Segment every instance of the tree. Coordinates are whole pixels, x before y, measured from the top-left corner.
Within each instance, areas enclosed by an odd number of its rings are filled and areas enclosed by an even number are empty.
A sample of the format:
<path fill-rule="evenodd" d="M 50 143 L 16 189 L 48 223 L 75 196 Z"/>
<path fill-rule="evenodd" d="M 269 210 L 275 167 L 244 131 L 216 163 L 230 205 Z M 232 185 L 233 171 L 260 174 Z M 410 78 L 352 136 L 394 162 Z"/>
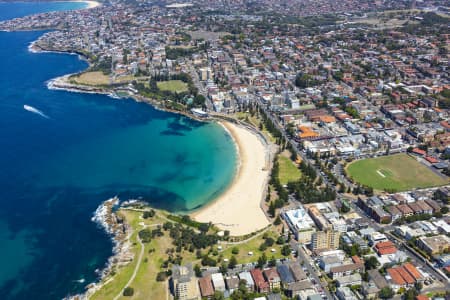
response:
<path fill-rule="evenodd" d="M 123 296 L 126 296 L 130 297 L 134 295 L 134 289 L 131 287 L 126 287 L 123 291 Z"/>
<path fill-rule="evenodd" d="M 289 245 L 284 245 L 281 250 L 281 254 L 285 256 L 286 256 L 290 255 L 291 251 L 291 249 Z"/>
<path fill-rule="evenodd" d="M 158 272 L 156 280 L 159 282 L 165 281 L 167 277 L 167 276 L 166 272 L 162 271 L 163 272 Z"/>
<path fill-rule="evenodd" d="M 449 208 L 446 206 L 445 206 L 441 208 L 440 212 L 443 214 L 447 214 L 449 212 Z"/>
<path fill-rule="evenodd" d="M 205 233 L 208 232 L 210 225 L 209 223 L 201 223 L 198 228 L 200 231 Z"/>
<path fill-rule="evenodd" d="M 264 243 L 269 247 L 273 246 L 274 242 L 275 242 L 273 238 L 269 237 L 266 238 Z"/>
<path fill-rule="evenodd" d="M 259 246 L 259 250 L 261 251 L 265 251 L 267 249 L 267 245 L 264 243 L 263 243 Z"/>
<path fill-rule="evenodd" d="M 148 243 L 150 242 L 152 237 L 152 233 L 150 229 L 147 228 L 142 230 L 138 232 L 139 237 L 143 243 Z"/>
<path fill-rule="evenodd" d="M 231 256 L 230 260 L 229 261 L 228 267 L 231 269 L 234 269 L 235 268 L 237 264 L 237 260 L 235 256 Z"/>
<path fill-rule="evenodd" d="M 215 291 L 215 292 L 212 298 L 210 299 L 215 300 L 223 300 L 225 299 L 223 293 L 219 291 Z"/>
<path fill-rule="evenodd" d="M 222 263 L 219 269 L 222 274 L 226 274 L 228 270 L 228 264 L 226 262 L 222 262 Z"/>
<path fill-rule="evenodd" d="M 268 263 L 269 267 L 275 267 L 276 265 L 276 260 L 274 256 L 272 256 Z"/>
<path fill-rule="evenodd" d="M 283 236 L 279 236 L 276 243 L 280 245 L 284 244 L 285 242 L 285 240 Z"/>
<path fill-rule="evenodd" d="M 173 223 L 168 221 L 163 224 L 163 229 L 165 230 L 169 230 L 173 228 Z"/>
<path fill-rule="evenodd" d="M 277 226 L 281 224 L 281 219 L 279 215 L 278 215 L 275 220 L 274 222 L 275 223 L 273 224 Z"/>
<path fill-rule="evenodd" d="M 394 296 L 394 292 L 391 287 L 387 286 L 387 287 L 382 288 L 378 294 L 380 298 L 385 299 L 389 299 L 393 297 Z"/>
<path fill-rule="evenodd" d="M 143 214 L 143 218 L 145 219 L 153 217 L 155 215 L 155 211 L 152 209 L 149 211 L 145 211 Z"/>
<path fill-rule="evenodd" d="M 367 270 L 376 269 L 380 264 L 376 258 L 375 256 L 371 256 L 367 258 L 365 258 L 365 267 Z"/>
<path fill-rule="evenodd" d="M 418 296 L 419 292 L 417 291 L 415 287 L 413 287 L 409 289 L 405 292 L 403 299 L 406 300 L 412 300 L 416 299 L 416 296 Z"/>
<path fill-rule="evenodd" d="M 237 247 L 233 247 L 232 250 L 232 254 L 237 255 L 239 252 L 239 248 Z"/>
<path fill-rule="evenodd" d="M 267 257 L 265 253 L 263 251 L 263 253 L 258 259 L 258 266 L 259 268 L 263 268 L 264 266 L 267 262 Z"/>
<path fill-rule="evenodd" d="M 202 274 L 200 266 L 197 264 L 194 266 L 194 271 L 196 276 L 198 277 L 202 277 Z"/>
<path fill-rule="evenodd" d="M 276 210 L 274 202 L 272 202 L 274 201 L 270 202 L 268 212 L 271 217 L 274 217 L 275 215 L 275 210 Z"/>

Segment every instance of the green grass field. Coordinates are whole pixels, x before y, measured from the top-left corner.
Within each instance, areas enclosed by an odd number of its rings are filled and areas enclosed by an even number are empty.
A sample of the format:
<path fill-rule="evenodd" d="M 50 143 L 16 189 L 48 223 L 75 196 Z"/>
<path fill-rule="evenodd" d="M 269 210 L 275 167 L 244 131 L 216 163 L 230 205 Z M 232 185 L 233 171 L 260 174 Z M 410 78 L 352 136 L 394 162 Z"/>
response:
<path fill-rule="evenodd" d="M 285 257 L 281 253 L 282 246 L 275 243 L 264 251 L 259 250 L 260 245 L 264 242 L 263 235 L 262 234 L 244 243 L 236 245 L 226 244 L 220 244 L 223 248 L 221 253 L 224 258 L 230 259 L 233 255 L 231 250 L 235 247 L 239 248 L 239 253 L 235 255 L 236 259 L 239 264 L 244 263 L 256 262 L 263 252 L 264 252 L 269 260 L 273 255 L 276 259 Z M 279 235 L 275 228 L 271 228 L 267 231 L 267 235 L 272 238 L 276 241 Z M 251 256 L 247 253 L 252 252 L 254 253 Z M 275 248 L 275 252 L 270 251 Z"/>
<path fill-rule="evenodd" d="M 175 92 L 177 93 L 186 92 L 188 91 L 188 87 L 186 83 L 180 80 L 171 80 L 169 81 L 165 81 L 157 82 L 157 85 L 160 90 L 165 91 Z"/>
<path fill-rule="evenodd" d="M 402 191 L 418 188 L 423 188 L 448 184 L 450 182 L 434 173 L 424 165 L 414 159 L 406 154 L 398 154 L 396 155 L 386 156 L 377 158 L 367 159 L 356 161 L 346 166 L 347 174 L 357 182 L 372 187 L 377 190 Z"/>
<path fill-rule="evenodd" d="M 291 159 L 287 157 L 282 154 L 281 153 L 278 157 L 279 167 L 279 179 L 281 184 L 286 184 L 289 182 L 297 181 L 301 176 L 301 172 L 291 160 Z"/>

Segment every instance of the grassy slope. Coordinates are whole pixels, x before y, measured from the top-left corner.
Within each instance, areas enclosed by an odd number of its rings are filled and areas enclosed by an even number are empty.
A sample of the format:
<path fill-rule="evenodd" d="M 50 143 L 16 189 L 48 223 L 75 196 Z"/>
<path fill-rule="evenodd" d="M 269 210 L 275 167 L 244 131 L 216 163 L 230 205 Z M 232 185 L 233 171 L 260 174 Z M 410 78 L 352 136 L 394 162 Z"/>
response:
<path fill-rule="evenodd" d="M 165 91 L 175 92 L 179 93 L 188 91 L 188 87 L 187 84 L 180 80 L 169 80 L 171 81 L 167 81 L 157 82 L 157 85 L 160 90 Z"/>
<path fill-rule="evenodd" d="M 145 245 L 145 250 L 142 262 L 138 271 L 135 279 L 130 286 L 134 288 L 134 295 L 131 297 L 120 297 L 121 300 L 128 299 L 166 299 L 166 283 L 156 281 L 157 273 L 161 271 L 160 266 L 167 257 L 166 250 L 173 247 L 171 238 L 168 236 L 168 232 L 164 232 L 164 236 L 154 239 L 149 243 Z M 119 269 L 112 280 L 90 298 L 96 300 L 108 300 L 112 299 L 122 290 L 134 271 L 140 249 L 137 239 L 137 230 L 134 231 L 131 238 L 135 255 L 135 259 L 129 264 Z M 222 250 L 218 252 L 219 256 L 230 259 L 232 255 L 231 251 L 234 246 L 239 248 L 239 254 L 235 255 L 239 263 L 257 262 L 258 257 L 263 254 L 258 248 L 263 241 L 262 234 L 245 243 L 237 245 L 228 245 L 222 244 Z M 167 222 L 161 216 L 163 213 L 159 211 L 155 217 L 145 220 L 140 217 L 143 213 L 129 210 L 121 210 L 120 213 L 124 215 L 127 221 L 134 229 L 142 229 L 138 222 L 145 222 L 145 224 L 150 226 Z M 265 252 L 269 260 L 273 256 L 276 258 L 281 258 L 281 246 L 276 244 L 268 248 Z M 200 260 L 196 259 L 195 254 L 183 250 L 182 255 L 183 259 L 182 263 L 185 264 L 192 262 L 193 265 L 200 264 Z M 268 235 L 276 241 L 279 235 L 275 227 L 271 227 L 268 231 Z M 210 248 L 201 250 L 206 254 Z M 271 253 L 271 248 L 277 249 L 275 253 Z M 248 256 L 249 251 L 253 252 L 254 256 Z M 154 253 L 149 253 L 149 249 L 155 249 Z M 218 260 L 218 256 L 213 256 L 211 253 L 211 257 Z M 217 246 L 212 247 L 217 250 Z"/>
<path fill-rule="evenodd" d="M 154 296 L 157 299 L 165 299 L 166 292 L 164 283 L 156 282 L 156 276 L 159 271 L 159 267 L 164 259 L 165 255 L 165 251 L 169 237 L 163 237 L 161 238 L 152 240 L 150 244 L 145 244 L 145 253 L 137 275 L 131 285 L 134 289 L 135 293 L 133 297 L 120 297 L 120 299 L 149 299 Z M 140 247 L 137 242 L 137 230 L 132 235 L 131 240 L 133 244 L 133 251 L 135 255 L 133 262 L 119 269 L 113 280 L 106 285 L 90 299 L 113 299 L 124 287 L 130 278 L 135 268 Z M 121 212 L 126 218 L 132 228 L 143 228 L 137 223 L 144 221 L 138 217 L 143 213 L 123 210 Z M 164 222 L 161 218 L 156 217 L 144 222 L 149 225 L 160 224 Z M 147 251 L 153 247 L 156 252 L 149 254 Z M 147 257 L 147 262 L 144 261 Z"/>
<path fill-rule="evenodd" d="M 104 75 L 103 72 L 97 71 L 93 72 L 87 72 L 83 73 L 78 76 L 75 76 L 71 78 L 74 82 L 79 84 L 86 85 L 107 85 L 111 82 L 108 75 Z"/>
<path fill-rule="evenodd" d="M 285 155 L 282 154 L 278 156 L 279 168 L 279 178 L 282 185 L 286 184 L 289 182 L 296 181 L 300 178 L 301 174 L 300 170 L 299 170 L 291 160 L 290 158 Z"/>
<path fill-rule="evenodd" d="M 422 188 L 447 184 L 449 182 L 435 174 L 425 166 L 418 162 L 413 158 L 405 154 L 394 155 L 362 160 L 351 163 L 347 168 L 347 173 L 356 181 L 374 188 L 378 190 L 391 189 L 398 191 L 408 190 L 415 188 Z M 386 177 L 382 177 L 377 171 L 381 172 Z"/>
<path fill-rule="evenodd" d="M 235 256 L 239 264 L 242 263 L 256 262 L 263 252 L 259 250 L 259 246 L 264 242 L 263 233 L 257 237 L 245 243 L 237 245 L 222 245 L 223 248 L 221 253 L 224 258 L 231 258 L 232 254 L 232 248 L 236 246 L 239 250 L 239 254 L 233 256 Z M 280 258 L 284 257 L 281 252 L 282 245 L 277 245 L 275 242 L 274 245 L 268 248 L 264 252 L 269 260 L 273 255 L 276 258 Z M 268 235 L 276 241 L 279 235 L 276 231 L 276 229 L 272 227 L 267 231 Z M 277 251 L 272 254 L 271 250 L 273 248 Z M 249 252 L 253 252 L 253 256 L 248 255 Z"/>

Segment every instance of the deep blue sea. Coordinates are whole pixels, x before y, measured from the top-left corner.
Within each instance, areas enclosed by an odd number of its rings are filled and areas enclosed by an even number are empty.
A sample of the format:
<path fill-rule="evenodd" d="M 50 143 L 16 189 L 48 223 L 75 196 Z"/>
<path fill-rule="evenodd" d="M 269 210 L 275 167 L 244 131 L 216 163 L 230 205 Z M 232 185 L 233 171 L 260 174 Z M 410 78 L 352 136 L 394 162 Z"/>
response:
<path fill-rule="evenodd" d="M 236 152 L 230 136 L 217 124 L 197 122 L 179 115 L 155 110 L 151 106 L 128 99 L 117 100 L 104 96 L 47 90 L 46 82 L 54 77 L 83 70 L 88 65 L 76 56 L 50 53 L 36 54 L 28 52 L 27 46 L 43 32 L 0 32 L 0 195 L 0 299 L 57 299 L 83 291 L 86 284 L 97 279 L 95 270 L 104 266 L 112 251 L 112 244 L 108 236 L 90 220 L 100 202 L 117 195 L 124 199 L 141 197 L 157 207 L 179 212 L 192 210 L 210 201 L 224 190 L 232 180 L 236 166 Z M 84 7 L 82 3 L 0 3 L 0 20 L 51 10 L 73 9 Z M 48 118 L 23 109 L 24 105 L 32 106 L 44 113 Z"/>

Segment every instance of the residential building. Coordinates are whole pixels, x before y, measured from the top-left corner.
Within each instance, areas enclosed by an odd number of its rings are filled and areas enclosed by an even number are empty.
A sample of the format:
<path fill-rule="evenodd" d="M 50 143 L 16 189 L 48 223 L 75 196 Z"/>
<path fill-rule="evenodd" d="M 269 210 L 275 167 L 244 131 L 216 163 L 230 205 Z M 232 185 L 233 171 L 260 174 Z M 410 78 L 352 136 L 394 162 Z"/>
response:
<path fill-rule="evenodd" d="M 225 292 L 226 289 L 225 284 L 225 282 L 222 273 L 215 273 L 211 275 L 211 278 L 215 291 Z"/>
<path fill-rule="evenodd" d="M 214 294 L 214 288 L 211 280 L 211 276 L 209 275 L 206 276 L 201 278 L 198 281 L 200 289 L 201 295 L 204 298 L 208 298 L 213 296 Z"/>
<path fill-rule="evenodd" d="M 287 287 L 288 284 L 295 282 L 294 277 L 293 277 L 289 268 L 288 265 L 283 264 L 278 266 L 277 267 L 277 271 L 280 277 L 281 281 L 283 287 Z"/>
<path fill-rule="evenodd" d="M 355 272 L 362 272 L 364 269 L 364 264 L 362 263 L 350 263 L 330 268 L 330 272 L 329 272 L 333 280 L 341 277 L 350 275 Z"/>
<path fill-rule="evenodd" d="M 384 242 L 380 242 L 376 244 L 374 248 L 376 248 L 375 249 L 379 256 L 384 255 L 393 254 L 397 252 L 397 249 L 395 245 L 390 241 L 386 241 Z"/>
<path fill-rule="evenodd" d="M 294 261 L 289 264 L 289 267 L 294 278 L 297 282 L 307 279 L 307 277 L 305 273 L 299 263 L 295 261 Z"/>
<path fill-rule="evenodd" d="M 287 286 L 286 290 L 288 297 L 293 298 L 294 298 L 306 293 L 310 293 L 314 291 L 313 287 L 310 281 L 308 280 L 304 280 L 297 282 L 291 283 Z"/>
<path fill-rule="evenodd" d="M 250 270 L 250 272 L 251 274 L 255 284 L 256 290 L 259 293 L 268 293 L 270 290 L 269 284 L 264 278 L 263 274 L 261 270 L 257 268 Z"/>
<path fill-rule="evenodd" d="M 358 300 L 358 299 L 351 290 L 350 288 L 346 287 L 338 287 L 336 291 L 336 296 L 337 296 L 339 300 Z"/>
<path fill-rule="evenodd" d="M 239 287 L 239 279 L 237 276 L 233 275 L 234 276 L 227 277 L 225 280 L 227 289 L 231 295 L 235 290 L 237 290 Z"/>
<path fill-rule="evenodd" d="M 339 247 L 339 243 L 340 233 L 339 231 L 328 230 L 326 231 L 319 231 L 312 234 L 312 238 L 311 247 L 312 250 L 329 249 L 336 249 Z"/>
<path fill-rule="evenodd" d="M 353 274 L 341 277 L 336 279 L 338 284 L 338 286 L 346 286 L 361 285 L 362 281 L 361 275 L 358 273 L 354 273 L 356 274 Z"/>
<path fill-rule="evenodd" d="M 444 235 L 436 235 L 438 236 L 425 237 L 421 237 L 417 239 L 417 246 L 424 251 L 429 254 L 432 255 L 436 254 L 441 253 L 449 249 L 450 249 L 450 239 L 448 236 Z"/>
<path fill-rule="evenodd" d="M 271 269 L 264 270 L 263 273 L 264 276 L 269 284 L 271 292 L 272 290 L 281 288 L 281 279 L 276 269 L 277 268 L 269 268 Z"/>
<path fill-rule="evenodd" d="M 250 272 L 246 271 L 239 273 L 239 277 L 241 280 L 245 280 L 247 289 L 251 291 L 252 291 L 255 289 L 255 285 L 254 281 Z"/>
<path fill-rule="evenodd" d="M 201 298 L 197 280 L 191 266 L 184 266 L 174 265 L 172 269 L 171 288 L 172 286 L 173 293 L 176 298 L 182 300 L 200 300 Z"/>

